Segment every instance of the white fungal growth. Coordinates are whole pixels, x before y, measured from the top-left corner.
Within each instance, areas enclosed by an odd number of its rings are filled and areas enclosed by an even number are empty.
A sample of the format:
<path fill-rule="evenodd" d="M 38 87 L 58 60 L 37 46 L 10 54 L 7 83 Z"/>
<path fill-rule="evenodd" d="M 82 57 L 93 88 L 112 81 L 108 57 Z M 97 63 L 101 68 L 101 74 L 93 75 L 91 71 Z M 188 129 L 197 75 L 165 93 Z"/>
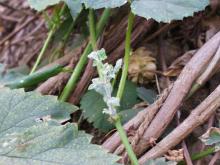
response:
<path fill-rule="evenodd" d="M 16 142 L 17 144 L 17 137 L 12 137 L 14 136 L 10 137 L 9 137 L 3 141 L 1 145 L 2 145 L 3 148 L 9 147 L 9 148 L 15 144 Z"/>
<path fill-rule="evenodd" d="M 2 145 L 3 148 L 4 146 L 4 148 L 10 145 L 9 144 L 8 142 L 4 142 Z"/>
<path fill-rule="evenodd" d="M 117 112 L 116 109 L 116 107 L 120 105 L 120 102 L 118 98 L 114 97 L 112 97 L 113 88 L 111 82 L 112 79 L 114 79 L 117 73 L 120 69 L 122 66 L 122 59 L 119 59 L 116 63 L 115 67 L 107 63 L 103 64 L 103 59 L 104 61 L 107 57 L 104 49 L 100 49 L 102 50 L 92 52 L 92 53 L 88 55 L 89 58 L 94 60 L 93 62 L 93 66 L 96 66 L 98 70 L 99 76 L 98 78 L 95 78 L 92 80 L 92 84 L 89 86 L 89 90 L 94 89 L 95 91 L 99 93 L 103 96 L 103 100 L 106 102 L 107 106 L 108 107 L 103 110 L 103 113 L 105 113 L 111 116 L 115 116 Z"/>

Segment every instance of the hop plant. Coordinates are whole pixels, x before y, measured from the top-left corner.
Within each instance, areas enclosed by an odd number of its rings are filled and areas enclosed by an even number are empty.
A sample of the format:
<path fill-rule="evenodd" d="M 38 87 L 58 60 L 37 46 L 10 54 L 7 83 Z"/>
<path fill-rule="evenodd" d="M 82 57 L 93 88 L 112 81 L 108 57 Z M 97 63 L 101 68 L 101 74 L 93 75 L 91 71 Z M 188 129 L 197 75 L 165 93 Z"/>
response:
<path fill-rule="evenodd" d="M 97 69 L 99 74 L 99 77 L 92 80 L 92 84 L 89 86 L 89 90 L 95 89 L 94 90 L 103 96 L 103 99 L 107 105 L 107 108 L 104 109 L 103 112 L 111 116 L 112 117 L 116 116 L 117 112 L 116 107 L 120 106 L 120 102 L 119 98 L 115 97 L 112 97 L 113 88 L 111 82 L 112 79 L 114 79 L 117 73 L 120 69 L 122 65 L 122 59 L 119 59 L 116 63 L 115 67 L 107 63 L 103 63 L 103 62 L 107 57 L 104 49 L 100 49 L 102 50 L 95 51 L 88 55 L 89 58 L 94 60 L 93 62 L 93 66 L 98 68 Z"/>

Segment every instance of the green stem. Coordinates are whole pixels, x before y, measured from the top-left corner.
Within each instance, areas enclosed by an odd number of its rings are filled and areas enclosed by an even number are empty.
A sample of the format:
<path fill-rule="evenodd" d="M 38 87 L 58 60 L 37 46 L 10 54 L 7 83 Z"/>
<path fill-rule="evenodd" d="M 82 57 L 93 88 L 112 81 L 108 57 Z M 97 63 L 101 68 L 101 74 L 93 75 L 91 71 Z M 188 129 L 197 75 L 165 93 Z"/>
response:
<path fill-rule="evenodd" d="M 134 16 L 135 17 L 133 13 L 131 12 L 130 12 L 128 20 L 128 25 L 126 34 L 125 49 L 124 63 L 123 67 L 122 74 L 118 90 L 117 95 L 118 98 L 121 99 L 124 91 L 126 81 L 128 73 L 128 68 L 130 55 L 131 45 L 131 36 L 132 28 L 134 20 Z"/>
<path fill-rule="evenodd" d="M 94 16 L 94 10 L 93 9 L 89 9 L 89 23 L 90 37 L 90 43 L 92 44 L 93 50 L 97 50 L 96 41 L 96 30 Z"/>
<path fill-rule="evenodd" d="M 125 131 L 124 130 L 119 117 L 116 117 L 118 118 L 114 121 L 116 122 L 114 123 L 117 130 L 121 139 L 121 140 L 124 145 L 128 155 L 133 165 L 138 165 L 138 161 L 136 155 L 135 155 L 131 146 L 129 142 Z"/>
<path fill-rule="evenodd" d="M 36 70 L 44 54 L 48 47 L 54 33 L 56 28 L 55 24 L 49 32 L 46 40 L 43 46 L 43 47 L 40 52 L 34 65 L 30 73 L 31 74 L 33 74 Z"/>
<path fill-rule="evenodd" d="M 128 69 L 129 61 L 131 46 L 131 38 L 132 28 L 135 16 L 134 15 L 131 11 L 129 14 L 127 31 L 126 33 L 125 50 L 124 62 L 121 79 L 120 82 L 117 94 L 117 97 L 121 100 L 124 90 L 127 77 L 128 73 Z M 120 119 L 118 118 L 115 122 L 115 127 L 116 127 L 118 131 L 123 144 L 124 144 L 125 147 L 129 157 L 133 165 L 138 165 L 138 161 L 136 156 L 130 144 L 125 132 L 121 123 Z"/>
<path fill-rule="evenodd" d="M 90 54 L 92 50 L 92 46 L 90 42 L 85 49 L 83 53 L 80 58 L 80 59 L 75 68 L 71 76 L 62 93 L 59 99 L 62 101 L 66 101 L 71 93 L 74 89 L 81 73 L 88 60 L 87 56 L 88 56 L 89 52 Z M 96 39 L 97 41 L 97 39 L 103 30 L 106 23 L 107 23 L 110 16 L 110 9 L 105 9 L 97 25 L 96 32 L 97 34 Z"/>
<path fill-rule="evenodd" d="M 53 25 L 49 32 L 46 40 L 40 52 L 34 65 L 30 73 L 31 74 L 35 72 L 38 66 L 39 65 L 42 58 L 44 54 L 47 49 L 52 38 L 54 33 L 55 33 L 57 26 L 57 24 L 53 24 Z M 59 17 L 63 15 L 64 11 L 65 11 L 66 5 L 63 5 L 63 6 L 59 12 L 58 17 L 59 15 Z"/>
<path fill-rule="evenodd" d="M 59 44 L 58 46 L 52 54 L 49 61 L 52 61 L 58 58 L 63 54 L 64 48 L 72 31 L 76 21 L 73 20 L 69 26 L 66 32 L 62 38 L 62 39 Z"/>
<path fill-rule="evenodd" d="M 62 39 L 63 43 L 64 46 L 69 37 L 71 33 L 74 26 L 75 26 L 75 22 L 77 22 L 73 20 L 70 25 L 67 31 Z"/>
<path fill-rule="evenodd" d="M 26 88 L 39 84 L 39 83 L 44 81 L 51 77 L 56 75 L 61 72 L 65 71 L 65 67 L 64 69 L 63 66 L 59 65 L 54 65 L 56 66 L 53 66 L 44 70 L 36 72 L 30 75 L 24 77 L 19 80 L 11 82 L 5 85 L 6 86 L 13 89 L 16 88 Z"/>
<path fill-rule="evenodd" d="M 97 36 L 95 37 L 99 37 L 104 28 L 110 17 L 110 9 L 105 9 L 100 19 L 97 24 L 96 30 Z"/>
<path fill-rule="evenodd" d="M 214 153 L 215 152 L 215 148 L 213 147 L 211 147 L 207 149 L 198 153 L 192 155 L 191 159 L 194 161 L 197 160 L 199 160 L 209 155 Z M 179 165 L 183 165 L 187 164 L 183 161 L 182 161 L 177 164 Z"/>
<path fill-rule="evenodd" d="M 80 59 L 75 68 L 69 80 L 60 96 L 59 100 L 64 101 L 66 101 L 68 98 L 73 89 L 76 87 L 76 83 L 81 73 L 83 68 L 85 65 L 87 61 L 87 55 L 92 51 L 92 47 L 90 43 L 89 43 L 85 49 L 83 53 L 80 58 Z"/>

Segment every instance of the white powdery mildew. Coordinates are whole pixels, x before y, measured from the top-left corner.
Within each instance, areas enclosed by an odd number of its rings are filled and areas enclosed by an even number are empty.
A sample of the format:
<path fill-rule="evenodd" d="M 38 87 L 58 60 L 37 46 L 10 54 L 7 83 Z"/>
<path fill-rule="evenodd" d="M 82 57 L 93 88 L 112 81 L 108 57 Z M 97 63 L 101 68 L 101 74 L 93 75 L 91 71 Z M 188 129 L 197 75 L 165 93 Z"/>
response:
<path fill-rule="evenodd" d="M 13 145 L 17 143 L 18 138 L 17 137 L 16 138 L 17 134 L 16 135 L 12 134 L 9 136 L 10 135 L 6 135 L 4 140 L 1 142 L 1 146 L 4 148 L 7 148 L 5 147 L 10 148 L 13 146 Z"/>
<path fill-rule="evenodd" d="M 122 66 L 122 59 L 119 59 L 116 63 L 115 67 L 107 63 L 103 64 L 103 59 L 104 61 L 107 57 L 104 49 L 100 49 L 102 50 L 92 52 L 88 57 L 94 60 L 93 62 L 93 66 L 96 66 L 98 70 L 99 76 L 99 78 L 95 78 L 92 80 L 92 84 L 89 86 L 89 90 L 93 89 L 97 92 L 103 96 L 103 100 L 106 102 L 107 106 L 108 107 L 103 110 L 103 113 L 105 113 L 111 116 L 115 116 L 117 112 L 116 111 L 116 107 L 120 105 L 120 102 L 118 98 L 114 97 L 111 96 L 113 91 L 113 86 L 112 88 L 111 80 L 114 79 L 117 73 L 120 69 Z"/>

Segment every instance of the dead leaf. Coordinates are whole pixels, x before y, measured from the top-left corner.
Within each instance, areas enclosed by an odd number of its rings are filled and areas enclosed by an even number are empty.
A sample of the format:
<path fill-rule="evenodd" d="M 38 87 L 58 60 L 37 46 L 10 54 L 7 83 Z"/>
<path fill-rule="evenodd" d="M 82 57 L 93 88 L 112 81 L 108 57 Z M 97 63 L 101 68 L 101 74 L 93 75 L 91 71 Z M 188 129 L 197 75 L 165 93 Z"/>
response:
<path fill-rule="evenodd" d="M 132 54 L 130 58 L 129 68 L 128 71 L 129 75 L 129 79 L 132 79 L 130 80 L 136 83 L 145 84 L 146 84 L 154 79 L 154 77 L 156 69 L 156 60 L 153 56 L 152 52 L 147 50 L 145 47 L 141 47 L 132 53 Z"/>
<path fill-rule="evenodd" d="M 146 108 L 149 104 L 146 102 L 141 102 L 139 103 L 134 105 L 133 108 L 135 109 Z"/>
<path fill-rule="evenodd" d="M 208 129 L 206 133 L 201 136 L 200 138 L 203 142 L 207 140 L 206 139 L 210 138 L 211 135 L 213 135 L 213 133 L 217 133 L 220 134 L 220 128 L 212 127 Z"/>
<path fill-rule="evenodd" d="M 207 27 L 208 30 L 206 32 L 206 42 L 214 36 L 220 29 L 220 16 L 215 16 L 213 17 L 212 17 L 203 21 L 203 26 Z"/>
<path fill-rule="evenodd" d="M 201 47 L 210 39 L 220 30 L 220 16 L 212 16 L 214 17 L 210 17 L 207 19 L 203 19 L 202 22 L 201 27 L 202 25 L 202 29 L 204 29 L 204 32 L 201 32 L 199 36 L 198 35 L 197 43 L 198 47 Z"/>
<path fill-rule="evenodd" d="M 185 65 L 187 64 L 194 54 L 195 54 L 196 50 L 191 50 L 193 51 L 189 51 L 184 54 L 180 57 L 175 60 L 171 65 L 163 74 L 165 76 L 174 77 L 179 75 Z"/>
<path fill-rule="evenodd" d="M 176 162 L 181 161 L 184 159 L 183 149 L 178 149 L 180 150 L 169 150 L 167 154 L 165 155 L 166 159 L 173 161 L 178 161 Z"/>

